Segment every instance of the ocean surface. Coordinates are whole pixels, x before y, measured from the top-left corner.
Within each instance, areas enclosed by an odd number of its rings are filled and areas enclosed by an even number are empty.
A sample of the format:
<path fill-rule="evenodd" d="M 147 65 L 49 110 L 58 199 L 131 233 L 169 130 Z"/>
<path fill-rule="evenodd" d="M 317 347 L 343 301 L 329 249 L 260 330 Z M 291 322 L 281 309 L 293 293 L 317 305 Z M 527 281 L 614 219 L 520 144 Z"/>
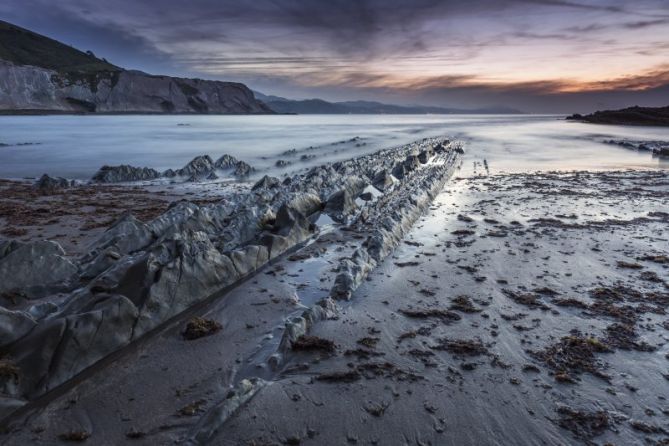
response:
<path fill-rule="evenodd" d="M 0 178 L 36 177 L 44 173 L 75 179 L 87 180 L 103 165 L 127 164 L 151 167 L 159 170 L 181 167 L 197 155 L 208 154 L 215 159 L 226 153 L 244 160 L 264 173 L 281 174 L 329 161 L 350 157 L 432 136 L 446 136 L 463 141 L 466 151 L 465 168 L 486 159 L 491 173 L 558 169 L 667 168 L 669 164 L 644 152 L 637 152 L 606 143 L 609 139 L 652 140 L 669 140 L 669 128 L 606 126 L 568 122 L 561 116 L 535 115 L 300 115 L 262 116 L 141 116 L 0 116 Z M 290 162 L 286 167 L 275 167 L 278 160 Z"/>

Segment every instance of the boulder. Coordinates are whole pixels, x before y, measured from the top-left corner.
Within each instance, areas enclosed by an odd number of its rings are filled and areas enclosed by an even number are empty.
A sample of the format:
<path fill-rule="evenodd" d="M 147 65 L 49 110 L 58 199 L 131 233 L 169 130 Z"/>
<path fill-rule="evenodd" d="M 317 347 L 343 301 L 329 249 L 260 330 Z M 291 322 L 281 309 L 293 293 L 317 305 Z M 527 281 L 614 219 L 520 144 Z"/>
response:
<path fill-rule="evenodd" d="M 653 152 L 656 156 L 665 157 L 669 157 L 669 147 L 661 147 L 663 148 L 658 148 L 653 151 Z"/>
<path fill-rule="evenodd" d="M 126 182 L 150 180 L 158 178 L 161 176 L 160 172 L 150 168 L 144 167 L 136 167 L 128 165 L 110 166 L 105 165 L 100 168 L 97 173 L 93 176 L 91 181 L 95 183 L 109 183 Z"/>
<path fill-rule="evenodd" d="M 79 269 L 72 262 L 65 257 L 65 252 L 58 243 L 51 241 L 35 241 L 28 243 L 22 244 L 0 259 L 0 293 L 16 290 L 25 291 L 31 289 L 42 288 L 51 285 L 60 285 L 74 277 Z"/>
<path fill-rule="evenodd" d="M 265 264 L 269 259 L 269 252 L 266 246 L 250 245 L 243 248 L 231 252 L 229 256 L 233 263 L 240 277 L 245 276 L 256 270 Z"/>
<path fill-rule="evenodd" d="M 61 177 L 54 178 L 44 173 L 40 178 L 34 185 L 37 189 L 43 192 L 48 192 L 73 186 L 74 182 L 71 182 L 66 179 Z"/>
<path fill-rule="evenodd" d="M 202 155 L 196 157 L 183 167 L 183 168 L 176 171 L 176 175 L 180 176 L 189 177 L 193 177 L 197 178 L 209 174 L 215 168 L 213 160 L 207 155 Z"/>
<path fill-rule="evenodd" d="M 10 253 L 23 245 L 23 243 L 16 240 L 0 240 L 0 259 L 4 257 Z"/>
<path fill-rule="evenodd" d="M 342 189 L 332 194 L 326 201 L 325 212 L 337 221 L 343 221 L 345 217 L 352 214 L 357 208 L 355 201 L 355 197 L 346 189 Z"/>
<path fill-rule="evenodd" d="M 400 180 L 404 179 L 404 177 L 407 172 L 407 170 L 403 162 L 399 162 L 393 167 L 392 171 L 392 175 L 396 178 Z"/>
<path fill-rule="evenodd" d="M 323 204 L 318 196 L 312 193 L 298 193 L 290 199 L 286 201 L 286 205 L 290 208 L 295 209 L 303 215 L 307 217 L 323 209 Z"/>
<path fill-rule="evenodd" d="M 89 251 L 92 253 L 97 253 L 108 248 L 113 248 L 113 251 L 122 255 L 144 248 L 150 244 L 153 239 L 153 234 L 150 228 L 131 214 L 127 213 L 121 217 L 114 223 L 95 241 L 91 245 Z"/>
<path fill-rule="evenodd" d="M 0 306 L 0 347 L 3 347 L 26 335 L 36 325 L 36 321 L 27 313 L 23 311 L 12 311 Z"/>
<path fill-rule="evenodd" d="M 256 170 L 248 164 L 243 161 L 239 161 L 236 166 L 235 168 L 234 175 L 237 177 L 245 177 L 249 175 Z"/>
<path fill-rule="evenodd" d="M 270 258 L 274 258 L 281 254 L 287 250 L 292 248 L 297 244 L 303 242 L 313 235 L 316 229 L 302 213 L 284 204 L 278 210 L 273 228 L 270 232 L 265 232 L 260 238 L 260 243 L 268 248 Z"/>
<path fill-rule="evenodd" d="M 358 197 L 364 201 L 370 201 L 374 198 L 372 193 L 370 192 L 364 192 Z"/>
<path fill-rule="evenodd" d="M 215 162 L 215 167 L 219 169 L 226 170 L 233 170 L 234 168 L 233 174 L 234 176 L 242 178 L 247 176 L 256 170 L 245 162 L 239 160 L 232 156 L 226 154 L 221 157 Z"/>
<path fill-rule="evenodd" d="M 145 264 L 148 272 L 140 275 L 153 280 L 149 285 L 149 289 L 140 296 L 138 321 L 135 327 L 134 336 L 139 336 L 155 327 L 162 322 L 238 280 L 240 276 L 230 258 L 222 254 L 211 242 L 207 234 L 200 232 L 187 232 L 181 235 L 152 248 L 152 251 Z M 132 280 L 132 276 L 128 276 L 128 285 Z M 166 259 L 170 260 L 163 264 Z"/>
<path fill-rule="evenodd" d="M 278 178 L 272 177 L 265 175 L 251 187 L 253 191 L 261 189 L 268 189 L 275 188 L 280 186 L 280 181 Z"/>
<path fill-rule="evenodd" d="M 226 170 L 230 169 L 234 169 L 237 165 L 239 161 L 235 157 L 225 154 L 219 158 L 214 164 L 216 168 Z"/>
<path fill-rule="evenodd" d="M 137 318 L 137 309 L 125 296 L 100 294 L 95 296 L 83 295 L 69 303 L 70 312 L 62 317 L 48 319 L 38 325 L 27 335 L 11 346 L 9 353 L 21 371 L 20 380 L 20 388 L 16 390 L 20 396 L 30 398 L 40 395 L 64 382 L 114 351 L 128 343 L 132 336 L 135 322 Z"/>

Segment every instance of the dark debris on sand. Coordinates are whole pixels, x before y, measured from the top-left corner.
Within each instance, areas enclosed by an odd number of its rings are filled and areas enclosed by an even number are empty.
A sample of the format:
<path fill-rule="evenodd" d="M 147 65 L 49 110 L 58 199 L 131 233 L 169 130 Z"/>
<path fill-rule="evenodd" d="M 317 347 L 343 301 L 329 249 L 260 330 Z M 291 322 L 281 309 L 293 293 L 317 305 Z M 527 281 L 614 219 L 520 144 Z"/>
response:
<path fill-rule="evenodd" d="M 335 344 L 333 341 L 315 336 L 302 335 L 293 342 L 291 346 L 292 350 L 297 351 L 314 351 L 335 352 Z"/>
<path fill-rule="evenodd" d="M 488 349 L 484 346 L 480 340 L 476 339 L 472 340 L 462 339 L 457 339 L 441 338 L 436 346 L 432 346 L 433 349 L 438 350 L 443 350 L 459 356 L 478 356 L 488 353 Z"/>
<path fill-rule="evenodd" d="M 522 292 L 517 292 L 505 289 L 501 291 L 508 297 L 515 302 L 522 305 L 535 309 L 549 310 L 551 308 L 540 299 L 540 295 L 538 293 Z"/>
<path fill-rule="evenodd" d="M 608 381 L 610 377 L 602 371 L 603 366 L 596 356 L 599 353 L 607 353 L 612 352 L 612 349 L 602 341 L 594 337 L 585 336 L 578 332 L 574 332 L 569 336 L 565 336 L 558 342 L 540 351 L 533 351 L 529 352 L 533 357 L 543 362 L 555 372 L 554 376 L 557 382 L 574 382 L 580 374 L 586 372 L 600 378 Z"/>
<path fill-rule="evenodd" d="M 222 329 L 222 326 L 219 322 L 199 317 L 195 317 L 189 320 L 183 333 L 182 334 L 185 340 L 193 340 L 212 335 L 216 333 Z"/>
<path fill-rule="evenodd" d="M 403 309 L 399 310 L 402 314 L 408 317 L 417 319 L 438 318 L 445 321 L 457 321 L 461 319 L 460 315 L 452 311 L 436 308 L 432 308 L 430 309 Z"/>
<path fill-rule="evenodd" d="M 481 309 L 473 305 L 472 299 L 468 296 L 462 295 L 456 297 L 451 300 L 452 303 L 450 307 L 451 310 L 459 311 L 465 313 L 474 313 L 481 312 Z"/>
<path fill-rule="evenodd" d="M 588 412 L 580 410 L 575 410 L 565 406 L 560 406 L 557 410 L 559 418 L 556 422 L 559 426 L 572 432 L 576 438 L 588 440 L 602 434 L 605 430 L 611 426 L 612 422 L 607 412 L 603 411 Z"/>

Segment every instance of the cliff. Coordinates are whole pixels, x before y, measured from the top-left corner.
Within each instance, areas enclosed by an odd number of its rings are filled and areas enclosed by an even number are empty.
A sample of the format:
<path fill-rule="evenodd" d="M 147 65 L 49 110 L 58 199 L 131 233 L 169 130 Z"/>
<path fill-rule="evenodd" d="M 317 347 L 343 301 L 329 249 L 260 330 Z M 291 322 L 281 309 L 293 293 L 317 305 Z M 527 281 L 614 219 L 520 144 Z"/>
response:
<path fill-rule="evenodd" d="M 76 113 L 80 112 L 93 113 L 272 113 L 271 109 L 255 98 L 253 92 L 243 84 L 239 83 L 151 75 L 137 71 L 124 70 L 96 57 L 91 52 L 85 53 L 51 39 L 4 22 L 0 22 L 0 113 Z"/>

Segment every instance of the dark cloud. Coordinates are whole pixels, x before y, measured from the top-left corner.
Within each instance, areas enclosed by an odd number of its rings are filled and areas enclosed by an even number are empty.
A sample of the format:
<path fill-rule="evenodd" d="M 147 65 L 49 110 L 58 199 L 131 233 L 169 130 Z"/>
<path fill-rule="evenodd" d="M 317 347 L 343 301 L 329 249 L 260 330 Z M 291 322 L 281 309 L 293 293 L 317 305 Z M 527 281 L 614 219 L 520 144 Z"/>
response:
<path fill-rule="evenodd" d="M 576 97 L 564 92 L 602 66 L 610 63 L 612 71 L 598 81 L 588 80 L 592 92 L 618 91 L 627 94 L 653 89 L 666 80 L 659 67 L 656 74 L 648 70 L 663 53 L 669 55 L 669 48 L 657 38 L 641 39 L 648 29 L 660 35 L 669 32 L 669 3 L 665 0 L 386 0 L 187 0 L 116 0 L 107 3 L 96 0 L 4 0 L 0 5 L 0 17 L 95 53 L 119 65 L 151 72 L 237 80 L 274 94 L 349 99 L 363 98 L 410 102 L 457 101 L 434 105 L 481 106 L 503 102 L 536 110 L 554 106 L 558 96 L 567 101 Z M 612 63 L 623 57 L 630 58 L 626 73 L 622 63 Z"/>

